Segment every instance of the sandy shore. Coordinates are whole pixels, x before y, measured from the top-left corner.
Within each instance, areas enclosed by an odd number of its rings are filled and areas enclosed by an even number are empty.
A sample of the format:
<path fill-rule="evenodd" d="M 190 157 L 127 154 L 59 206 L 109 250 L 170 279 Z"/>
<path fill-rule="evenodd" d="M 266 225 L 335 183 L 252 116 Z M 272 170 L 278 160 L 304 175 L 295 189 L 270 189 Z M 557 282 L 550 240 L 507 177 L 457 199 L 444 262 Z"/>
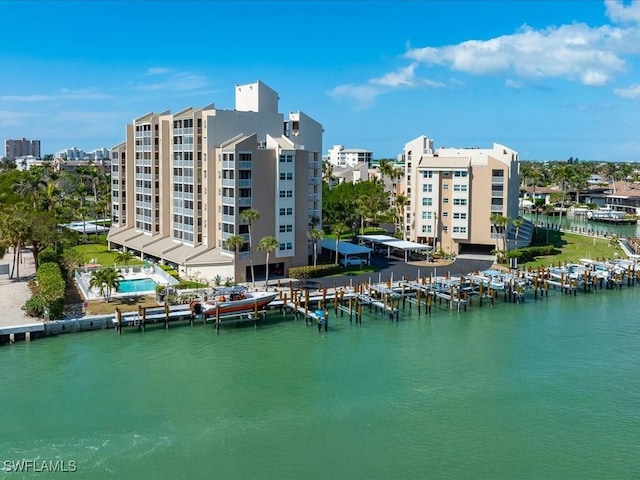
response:
<path fill-rule="evenodd" d="M 20 279 L 15 278 L 9 279 L 8 275 L 0 275 L 0 327 L 28 324 L 40 321 L 35 318 L 27 316 L 21 308 L 32 295 L 27 285 L 28 280 L 34 277 L 35 273 L 34 261 L 31 252 L 27 250 L 23 250 L 22 255 L 22 262 L 20 265 Z M 10 249 L 0 261 L 0 264 L 7 264 L 11 265 L 13 261 L 13 251 Z"/>

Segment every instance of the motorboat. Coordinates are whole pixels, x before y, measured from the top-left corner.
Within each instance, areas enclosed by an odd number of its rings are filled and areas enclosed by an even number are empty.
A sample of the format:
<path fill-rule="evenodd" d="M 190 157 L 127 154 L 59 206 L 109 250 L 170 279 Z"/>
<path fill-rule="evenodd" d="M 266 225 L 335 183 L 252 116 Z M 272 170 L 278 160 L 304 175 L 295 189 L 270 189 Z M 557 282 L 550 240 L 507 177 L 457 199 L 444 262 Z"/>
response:
<path fill-rule="evenodd" d="M 212 297 L 205 301 L 197 299 L 191 301 L 189 305 L 192 312 L 198 315 L 202 314 L 206 317 L 213 317 L 221 315 L 240 314 L 247 312 L 259 311 L 263 309 L 277 297 L 278 292 L 249 292 L 246 288 L 236 287 L 229 287 L 215 289 Z"/>

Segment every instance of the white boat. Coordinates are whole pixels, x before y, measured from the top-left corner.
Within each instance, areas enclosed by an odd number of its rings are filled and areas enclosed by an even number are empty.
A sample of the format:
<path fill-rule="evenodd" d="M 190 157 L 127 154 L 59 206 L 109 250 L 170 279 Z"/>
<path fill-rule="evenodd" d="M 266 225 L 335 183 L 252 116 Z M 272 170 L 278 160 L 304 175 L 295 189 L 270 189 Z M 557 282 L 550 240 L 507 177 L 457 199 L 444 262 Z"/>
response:
<path fill-rule="evenodd" d="M 190 309 L 197 314 L 204 314 L 205 317 L 214 317 L 219 315 L 238 314 L 255 311 L 259 311 L 263 309 L 276 298 L 278 292 L 248 292 L 245 288 L 235 287 L 223 288 L 214 290 L 214 298 L 206 301 L 194 300 L 190 303 Z"/>

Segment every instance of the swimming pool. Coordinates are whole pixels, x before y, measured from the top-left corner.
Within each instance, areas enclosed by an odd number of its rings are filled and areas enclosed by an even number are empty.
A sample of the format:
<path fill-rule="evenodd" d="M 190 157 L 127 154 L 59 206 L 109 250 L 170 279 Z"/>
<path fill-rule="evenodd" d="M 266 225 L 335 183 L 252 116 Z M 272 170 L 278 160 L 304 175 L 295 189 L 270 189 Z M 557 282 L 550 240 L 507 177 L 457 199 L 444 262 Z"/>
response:
<path fill-rule="evenodd" d="M 154 292 L 158 284 L 153 280 L 149 278 L 145 278 L 143 279 L 121 280 L 117 291 L 120 293 L 131 293 Z"/>

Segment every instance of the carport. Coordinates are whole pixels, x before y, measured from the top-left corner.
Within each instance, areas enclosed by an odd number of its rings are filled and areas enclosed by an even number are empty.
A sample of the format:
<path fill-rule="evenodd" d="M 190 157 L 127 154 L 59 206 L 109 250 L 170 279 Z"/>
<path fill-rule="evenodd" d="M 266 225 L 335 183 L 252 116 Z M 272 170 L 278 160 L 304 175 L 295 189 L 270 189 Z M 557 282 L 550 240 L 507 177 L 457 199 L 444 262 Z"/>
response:
<path fill-rule="evenodd" d="M 358 255 L 367 254 L 367 258 L 370 264 L 372 248 L 367 247 L 351 243 L 352 242 L 339 241 L 337 246 L 338 250 L 337 251 L 338 255 L 342 255 L 346 257 L 352 255 L 356 256 Z M 336 253 L 336 241 L 332 239 L 322 239 L 320 242 L 321 249 L 329 250 Z"/>
<path fill-rule="evenodd" d="M 358 238 L 365 242 L 370 242 L 372 246 L 378 245 L 387 246 L 387 257 L 391 256 L 391 248 L 403 250 L 404 254 L 404 258 L 405 262 L 408 262 L 408 253 L 411 251 L 431 251 L 432 246 L 409 241 L 402 240 L 397 238 L 385 235 L 359 235 Z"/>

